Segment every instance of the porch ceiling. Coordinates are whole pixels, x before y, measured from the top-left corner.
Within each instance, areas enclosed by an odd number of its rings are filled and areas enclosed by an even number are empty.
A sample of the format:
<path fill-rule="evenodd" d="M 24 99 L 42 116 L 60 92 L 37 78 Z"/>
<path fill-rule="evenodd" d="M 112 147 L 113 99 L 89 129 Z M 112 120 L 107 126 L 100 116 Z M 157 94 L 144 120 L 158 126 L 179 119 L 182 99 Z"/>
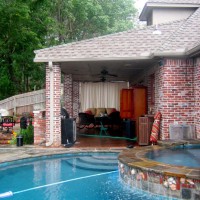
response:
<path fill-rule="evenodd" d="M 103 69 L 106 69 L 110 74 L 114 74 L 118 76 L 116 77 L 110 76 L 106 76 L 106 81 L 126 81 L 133 82 L 137 79 L 143 74 L 150 68 L 154 67 L 158 62 L 158 60 L 154 59 L 144 59 L 140 60 L 118 60 L 96 61 L 76 61 L 62 62 L 61 65 L 61 71 L 66 74 L 72 74 L 73 78 L 74 81 L 87 82 L 97 82 L 101 80 L 101 76 L 100 74 Z"/>

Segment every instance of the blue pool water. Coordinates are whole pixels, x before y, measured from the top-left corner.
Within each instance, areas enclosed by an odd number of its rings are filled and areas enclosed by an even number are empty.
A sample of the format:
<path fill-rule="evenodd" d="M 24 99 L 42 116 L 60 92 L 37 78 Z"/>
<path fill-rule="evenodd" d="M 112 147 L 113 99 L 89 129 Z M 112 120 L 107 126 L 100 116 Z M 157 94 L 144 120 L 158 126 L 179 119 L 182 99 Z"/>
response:
<path fill-rule="evenodd" d="M 160 199 L 164 200 L 166 198 L 151 195 L 142 191 L 125 186 L 119 179 L 117 153 L 81 153 L 79 154 L 70 154 L 51 156 L 50 158 L 45 157 L 30 159 L 23 161 L 16 161 L 11 164 L 0 164 L 0 194 L 10 191 L 14 194 L 4 199 L 13 200 L 87 200 L 134 200 L 156 200 Z"/>
<path fill-rule="evenodd" d="M 200 145 L 181 145 L 176 147 L 168 149 L 158 150 L 151 151 L 146 154 L 147 158 L 151 159 L 156 161 L 174 165 L 192 167 L 199 168 L 200 166 Z"/>

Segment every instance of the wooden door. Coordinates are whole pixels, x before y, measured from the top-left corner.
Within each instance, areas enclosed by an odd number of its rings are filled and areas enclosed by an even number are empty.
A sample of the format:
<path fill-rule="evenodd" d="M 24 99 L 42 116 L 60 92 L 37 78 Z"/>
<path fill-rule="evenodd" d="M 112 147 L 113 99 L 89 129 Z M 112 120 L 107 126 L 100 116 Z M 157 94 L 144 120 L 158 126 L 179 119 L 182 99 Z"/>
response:
<path fill-rule="evenodd" d="M 120 99 L 120 115 L 122 119 L 132 119 L 134 114 L 134 104 L 133 100 L 134 98 L 134 90 L 132 89 L 123 89 L 121 90 Z"/>

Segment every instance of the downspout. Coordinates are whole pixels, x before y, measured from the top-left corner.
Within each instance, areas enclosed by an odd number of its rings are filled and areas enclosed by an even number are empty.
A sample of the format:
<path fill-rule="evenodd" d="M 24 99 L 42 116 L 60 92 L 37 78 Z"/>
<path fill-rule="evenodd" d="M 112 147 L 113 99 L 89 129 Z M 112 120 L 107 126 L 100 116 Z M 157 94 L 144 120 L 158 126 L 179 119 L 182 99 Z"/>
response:
<path fill-rule="evenodd" d="M 53 66 L 52 61 L 49 61 L 48 66 L 49 66 L 50 80 L 50 136 L 48 144 L 47 142 L 46 145 L 47 147 L 52 145 L 53 143 L 54 126 L 54 108 L 53 110 L 54 104 L 54 77 Z"/>

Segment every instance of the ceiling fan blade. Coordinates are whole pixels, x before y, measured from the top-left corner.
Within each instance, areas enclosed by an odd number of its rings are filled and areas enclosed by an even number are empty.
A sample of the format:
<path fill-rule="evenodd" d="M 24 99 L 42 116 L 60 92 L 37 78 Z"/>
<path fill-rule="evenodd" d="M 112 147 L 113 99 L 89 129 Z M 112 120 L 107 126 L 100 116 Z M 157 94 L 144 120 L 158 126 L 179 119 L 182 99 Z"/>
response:
<path fill-rule="evenodd" d="M 106 69 L 105 69 L 101 71 L 101 75 L 104 76 L 110 76 L 117 77 L 117 75 L 109 73 Z"/>
<path fill-rule="evenodd" d="M 115 74 L 111 74 L 109 73 L 106 75 L 114 77 L 119 77 Z"/>

